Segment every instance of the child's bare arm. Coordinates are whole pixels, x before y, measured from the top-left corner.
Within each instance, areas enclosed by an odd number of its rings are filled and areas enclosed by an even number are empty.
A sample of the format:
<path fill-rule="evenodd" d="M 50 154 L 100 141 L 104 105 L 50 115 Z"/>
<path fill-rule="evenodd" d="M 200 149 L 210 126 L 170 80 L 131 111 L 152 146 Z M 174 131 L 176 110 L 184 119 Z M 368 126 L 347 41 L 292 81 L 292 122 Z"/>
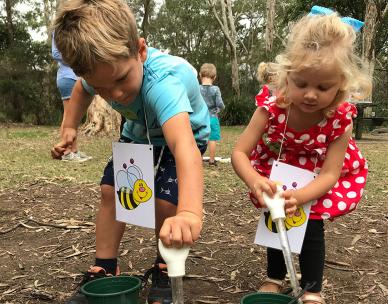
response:
<path fill-rule="evenodd" d="M 310 183 L 306 186 L 300 189 L 293 191 L 292 196 L 298 201 L 298 205 L 302 205 L 308 202 L 316 199 L 322 196 L 332 189 L 335 184 L 339 179 L 346 151 L 352 132 L 352 127 L 347 132 L 343 134 L 330 144 L 327 151 L 325 160 L 320 172 L 316 178 Z"/>
<path fill-rule="evenodd" d="M 169 119 L 162 127 L 168 145 L 175 158 L 178 182 L 178 203 L 176 216 L 166 219 L 160 231 L 159 237 L 165 245 L 179 247 L 184 244 L 191 245 L 198 239 L 202 226 L 203 177 L 202 157 L 195 141 L 191 127 L 188 113 L 184 112 L 176 115 Z"/>
<path fill-rule="evenodd" d="M 258 108 L 255 112 L 250 122 L 239 138 L 232 152 L 232 164 L 235 171 L 240 178 L 245 182 L 262 206 L 266 206 L 262 197 L 262 192 L 266 192 L 268 195 L 272 196 L 275 191 L 276 193 L 276 187 L 275 183 L 264 177 L 260 176 L 252 166 L 249 159 L 249 156 L 263 134 L 268 120 L 268 113 L 262 108 Z"/>
<path fill-rule="evenodd" d="M 71 97 L 69 101 L 68 112 L 64 118 L 63 128 L 77 128 L 83 116 L 86 112 L 93 98 L 90 94 L 85 91 L 83 87 L 80 79 L 78 79 L 75 84 L 72 93 Z"/>
<path fill-rule="evenodd" d="M 51 153 L 53 158 L 60 158 L 63 154 L 66 149 L 66 147 L 71 146 L 75 139 L 77 134 L 76 130 L 83 116 L 86 112 L 88 107 L 92 101 L 93 97 L 86 92 L 83 88 L 80 79 L 78 79 L 75 84 L 72 93 L 70 100 L 68 102 L 68 106 L 66 111 L 63 116 L 61 141 L 52 148 Z"/>

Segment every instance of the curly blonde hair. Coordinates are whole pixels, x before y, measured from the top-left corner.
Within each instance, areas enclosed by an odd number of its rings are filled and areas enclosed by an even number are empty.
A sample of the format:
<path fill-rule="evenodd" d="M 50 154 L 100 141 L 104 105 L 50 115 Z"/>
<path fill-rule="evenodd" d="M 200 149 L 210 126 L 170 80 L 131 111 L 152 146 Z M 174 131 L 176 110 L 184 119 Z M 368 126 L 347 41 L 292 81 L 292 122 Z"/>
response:
<path fill-rule="evenodd" d="M 256 74 L 257 80 L 261 83 L 267 84 L 273 82 L 275 78 L 276 74 L 276 73 L 274 70 L 274 68 L 273 63 L 261 62 L 258 66 Z"/>
<path fill-rule="evenodd" d="M 205 77 L 210 78 L 214 80 L 215 79 L 217 75 L 217 71 L 215 65 L 210 63 L 204 63 L 200 68 L 199 76 L 202 78 Z"/>
<path fill-rule="evenodd" d="M 121 57 L 124 58 L 134 57 L 138 54 L 139 48 L 139 40 L 135 18 L 132 13 L 126 2 L 122 0 L 69 0 L 64 2 L 57 15 L 53 23 L 52 28 L 55 33 L 55 42 L 58 49 L 61 53 L 64 61 L 72 68 L 77 75 L 86 75 L 92 73 L 97 62 L 107 63 L 111 64 Z"/>
<path fill-rule="evenodd" d="M 343 22 L 337 14 L 334 13 L 329 15 L 315 16 L 303 16 L 293 27 L 285 51 L 276 57 L 277 67 L 277 86 L 280 96 L 285 96 L 278 101 L 280 106 L 285 107 L 291 103 L 287 99 L 287 76 L 289 72 L 296 71 L 300 71 L 307 68 L 318 68 L 323 65 L 334 64 L 342 74 L 343 80 L 341 88 L 340 88 L 334 101 L 325 111 L 325 116 L 331 116 L 335 109 L 351 94 L 353 98 L 360 99 L 364 98 L 370 95 L 372 87 L 371 79 L 360 57 L 357 56 L 354 49 L 355 47 L 356 34 L 351 26 Z"/>

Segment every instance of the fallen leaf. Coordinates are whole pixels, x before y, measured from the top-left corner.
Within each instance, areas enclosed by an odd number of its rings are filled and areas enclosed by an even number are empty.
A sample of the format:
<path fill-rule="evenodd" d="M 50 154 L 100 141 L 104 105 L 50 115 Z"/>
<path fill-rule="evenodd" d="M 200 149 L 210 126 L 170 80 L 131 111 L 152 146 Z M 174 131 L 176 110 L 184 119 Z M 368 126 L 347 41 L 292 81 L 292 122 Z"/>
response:
<path fill-rule="evenodd" d="M 384 296 L 388 296 L 388 288 L 384 285 L 381 283 L 378 284 L 379 287 L 382 291 Z"/>
<path fill-rule="evenodd" d="M 362 237 L 361 235 L 357 234 L 353 239 L 351 243 L 352 246 L 356 244 L 356 242 L 360 240 Z"/>

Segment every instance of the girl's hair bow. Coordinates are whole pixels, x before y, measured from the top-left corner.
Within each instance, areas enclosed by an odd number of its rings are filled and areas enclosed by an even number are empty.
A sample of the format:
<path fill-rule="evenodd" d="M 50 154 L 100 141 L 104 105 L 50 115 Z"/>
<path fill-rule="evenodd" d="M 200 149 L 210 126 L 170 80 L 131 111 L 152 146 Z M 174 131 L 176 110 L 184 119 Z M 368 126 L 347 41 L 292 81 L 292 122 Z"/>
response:
<path fill-rule="evenodd" d="M 364 24 L 365 23 L 361 21 L 354 18 L 348 17 L 343 17 L 341 18 L 342 22 L 343 22 L 350 25 L 356 32 L 359 32 L 362 27 Z M 335 11 L 331 10 L 331 9 L 319 6 L 313 6 L 310 11 L 309 16 L 320 15 L 329 15 L 335 13 Z"/>

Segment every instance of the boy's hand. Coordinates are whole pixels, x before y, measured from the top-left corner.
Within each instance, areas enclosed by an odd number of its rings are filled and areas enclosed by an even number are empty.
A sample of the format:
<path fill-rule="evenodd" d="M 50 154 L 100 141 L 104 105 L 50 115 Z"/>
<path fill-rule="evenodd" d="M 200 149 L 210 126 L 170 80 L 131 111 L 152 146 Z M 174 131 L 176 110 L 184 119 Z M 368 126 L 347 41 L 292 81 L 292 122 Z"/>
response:
<path fill-rule="evenodd" d="M 63 128 L 61 136 L 61 141 L 52 148 L 51 151 L 52 158 L 57 159 L 61 159 L 62 156 L 68 147 L 72 147 L 71 146 L 76 138 L 77 134 L 77 133 L 76 129 L 70 128 Z"/>
<path fill-rule="evenodd" d="M 298 207 L 298 202 L 296 198 L 294 197 L 295 191 L 293 190 L 287 190 L 282 193 L 282 197 L 284 197 L 285 201 L 285 211 L 288 216 L 293 216 Z"/>
<path fill-rule="evenodd" d="M 267 207 L 264 201 L 263 196 L 263 192 L 267 193 L 268 196 L 273 197 L 274 193 L 276 193 L 277 189 L 276 187 L 276 183 L 272 181 L 265 177 L 259 177 L 261 178 L 256 179 L 252 187 L 249 188 L 251 188 L 251 192 L 254 197 L 262 207 Z"/>
<path fill-rule="evenodd" d="M 179 248 L 185 245 L 190 246 L 198 239 L 202 228 L 202 221 L 200 217 L 196 214 L 188 211 L 180 211 L 177 215 L 166 219 L 164 222 L 159 234 L 159 237 L 165 246 L 169 247 L 171 246 Z"/>

